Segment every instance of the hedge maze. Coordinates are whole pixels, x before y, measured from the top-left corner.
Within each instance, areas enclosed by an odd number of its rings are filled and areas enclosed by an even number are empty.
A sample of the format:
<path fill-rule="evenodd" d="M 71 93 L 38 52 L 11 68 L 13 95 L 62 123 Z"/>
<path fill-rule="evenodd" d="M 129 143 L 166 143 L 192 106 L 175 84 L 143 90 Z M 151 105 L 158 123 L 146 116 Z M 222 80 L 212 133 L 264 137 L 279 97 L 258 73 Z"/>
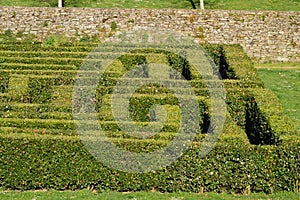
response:
<path fill-rule="evenodd" d="M 148 84 L 135 91 L 130 100 L 129 110 L 134 123 L 143 126 L 156 121 L 156 113 L 151 111 L 151 105 L 158 104 L 163 106 L 167 114 L 166 122 L 159 133 L 146 139 L 135 138 L 122 131 L 114 120 L 111 110 L 112 92 L 119 78 L 137 65 L 145 65 L 139 73 L 146 79 L 149 75 L 147 63 L 164 63 L 179 71 L 192 85 L 198 101 L 200 122 L 197 134 L 189 149 L 175 163 L 160 170 L 141 174 L 131 174 L 108 168 L 91 156 L 78 137 L 72 113 L 72 99 L 74 83 L 77 72 L 88 53 L 96 47 L 97 43 L 85 42 L 62 43 L 58 45 L 46 45 L 41 42 L 6 41 L 0 45 L 0 187 L 25 190 L 34 189 L 75 189 L 88 188 L 103 191 L 107 190 L 126 191 L 156 190 L 161 192 L 184 191 L 196 192 L 205 191 L 242 193 L 249 189 L 254 192 L 299 191 L 300 167 L 300 145 L 299 135 L 290 120 L 284 112 L 280 102 L 272 92 L 264 88 L 258 77 L 251 61 L 239 45 L 202 45 L 219 68 L 226 91 L 227 116 L 223 132 L 217 144 L 210 154 L 201 159 L 199 149 L 206 134 L 210 120 L 210 110 L 209 93 L 204 81 L 182 57 L 168 52 L 153 50 L 132 52 L 123 55 L 113 62 L 109 68 L 102 76 L 97 87 L 95 102 L 99 123 L 111 142 L 127 150 L 139 152 L 149 152 L 164 146 L 175 136 L 180 124 L 180 107 L 177 99 L 169 89 L 158 84 Z M 139 80 L 128 80 L 127 85 L 121 90 L 126 93 L 126 89 Z M 113 52 L 113 48 L 107 48 L 103 56 L 110 56 Z M 175 82 L 178 77 L 173 76 Z"/>

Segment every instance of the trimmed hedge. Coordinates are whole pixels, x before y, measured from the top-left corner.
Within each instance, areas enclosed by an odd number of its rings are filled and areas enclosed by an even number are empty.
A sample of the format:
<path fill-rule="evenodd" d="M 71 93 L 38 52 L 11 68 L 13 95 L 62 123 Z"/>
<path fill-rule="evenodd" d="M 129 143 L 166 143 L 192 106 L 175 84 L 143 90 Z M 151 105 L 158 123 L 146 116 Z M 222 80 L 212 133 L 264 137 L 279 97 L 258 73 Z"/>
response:
<path fill-rule="evenodd" d="M 11 127 L 0 127 L 0 133 L 3 134 L 9 135 L 10 134 L 27 135 L 51 135 L 55 136 L 52 138 L 54 139 L 56 135 L 63 136 L 77 136 L 78 134 L 78 132 L 73 130 L 52 129 L 48 128 L 47 129 L 43 128 L 27 128 L 21 127 L 23 128 Z"/>
<path fill-rule="evenodd" d="M 71 65 L 80 66 L 84 59 L 80 58 L 62 58 L 58 59 L 54 57 L 43 58 L 37 57 L 31 58 L 13 57 L 0 57 L 0 63 L 14 63 L 31 64 L 35 64 L 60 65 Z"/>
<path fill-rule="evenodd" d="M 276 144 L 280 142 L 280 136 L 285 135 L 295 134 L 296 130 L 294 126 L 289 117 L 285 114 L 282 106 L 279 100 L 274 93 L 267 89 L 256 89 L 251 91 L 251 96 L 247 97 L 246 110 L 246 119 L 245 130 L 248 136 L 249 140 L 252 144 Z"/>
<path fill-rule="evenodd" d="M 0 110 L 4 112 L 30 112 L 34 113 L 51 112 L 67 112 L 71 113 L 72 111 L 72 107 L 63 105 L 42 104 L 37 104 L 19 103 L 11 103 L 9 102 L 5 103 L 1 102 L 0 105 Z"/>
<path fill-rule="evenodd" d="M 45 119 L 30 119 L 10 118 L 1 118 L 0 121 L 0 126 L 3 127 L 8 127 L 23 128 L 46 129 L 52 129 L 71 130 L 76 130 L 76 128 L 73 120 L 65 120 Z"/>
<path fill-rule="evenodd" d="M 244 128 L 245 126 L 246 115 L 245 114 L 247 98 L 246 98 L 248 94 L 249 93 L 247 88 L 246 88 L 232 87 L 234 88 L 227 89 L 226 92 L 226 99 L 227 109 L 232 117 L 235 123 L 240 126 Z"/>
<path fill-rule="evenodd" d="M 145 85 L 135 91 L 135 93 L 142 94 L 150 94 L 154 95 L 165 94 L 169 94 L 173 93 L 171 90 L 166 87 L 161 87 L 163 86 L 152 84 L 148 84 L 150 85 Z M 104 95 L 112 93 L 114 90 L 114 86 L 99 86 L 97 89 L 99 95 Z M 192 88 L 196 96 L 209 96 L 209 92 L 208 88 Z M 123 87 L 118 87 L 121 89 L 118 91 L 120 95 L 120 93 L 124 93 L 125 94 L 132 90 L 131 86 L 125 86 Z M 176 88 L 176 91 L 180 92 L 178 93 L 182 93 L 187 90 L 185 89 L 187 88 Z"/>
<path fill-rule="evenodd" d="M 18 69 L 18 70 L 5 69 L 1 69 L 0 71 L 4 73 L 12 74 L 17 75 L 25 75 L 34 76 L 32 75 L 39 76 L 57 76 L 64 75 L 73 76 L 75 77 L 78 71 L 79 70 L 55 70 L 57 69 L 51 70 L 52 66 L 50 65 L 47 66 L 50 69 L 45 69 L 46 67 L 46 65 L 45 64 L 45 68 L 42 70 L 27 69 L 27 70 Z M 28 66 L 30 66 L 29 64 Z M 32 66 L 34 66 L 33 64 Z"/>
<path fill-rule="evenodd" d="M 204 44 L 203 46 L 206 52 L 210 58 L 211 58 L 218 68 L 218 70 L 223 80 L 224 79 L 236 79 L 236 76 L 233 70 L 229 65 L 227 59 L 227 52 L 224 51 L 223 46 L 224 45 L 220 45 L 214 44 L 215 45 L 209 44 Z"/>
<path fill-rule="evenodd" d="M 52 93 L 53 93 L 54 79 L 52 78 L 35 78 L 33 79 L 29 79 L 28 87 L 29 101 L 31 103 L 47 103 L 51 101 Z"/>
<path fill-rule="evenodd" d="M 7 70 L 7 69 L 12 70 L 49 70 L 77 70 L 79 65 L 57 65 L 53 64 L 49 65 L 45 63 L 46 64 L 33 64 L 15 63 L 1 63 L 0 67 L 1 71 L 2 69 Z"/>
<path fill-rule="evenodd" d="M 18 110 L 17 112 L 9 112 L 1 111 L 0 113 L 0 117 L 3 118 L 13 118 L 28 119 L 32 119 L 36 118 L 41 119 L 57 119 L 72 120 L 73 118 L 72 113 L 60 112 L 37 112 L 30 110 L 26 111 L 22 111 Z"/>
<path fill-rule="evenodd" d="M 210 154 L 200 159 L 201 148 L 199 143 L 193 143 L 190 149 L 173 164 L 160 170 L 141 174 L 130 174 L 107 168 L 90 155 L 81 143 L 79 139 L 70 137 L 64 137 L 50 138 L 45 136 L 35 137 L 13 135 L 1 135 L 0 140 L 1 152 L 0 169 L 0 187 L 12 189 L 26 190 L 33 189 L 45 189 L 72 190 L 86 188 L 95 189 L 99 191 L 144 191 L 155 190 L 161 192 L 172 192 L 181 191 L 196 192 L 205 191 L 242 193 L 245 191 L 270 193 L 284 191 L 291 191 L 300 186 L 296 185 L 300 178 L 299 141 L 287 145 L 269 146 L 255 146 L 232 142 L 218 143 Z M 127 149 L 135 150 L 136 145 L 128 142 Z"/>
<path fill-rule="evenodd" d="M 65 39 L 67 38 L 63 38 L 63 40 L 58 40 L 56 39 L 62 39 L 60 38 L 55 38 L 51 37 L 46 40 L 51 40 L 53 39 L 58 41 L 57 42 L 55 45 L 51 45 L 47 44 L 47 41 L 45 42 L 46 41 L 31 40 L 34 38 L 26 38 L 22 40 L 17 40 L 16 38 L 12 38 L 15 36 L 9 35 L 12 37 L 11 40 L 3 40 L 1 44 L 9 45 L 26 46 L 34 45 L 35 46 L 40 46 L 45 47 L 43 46 L 50 47 L 58 47 L 56 46 L 65 47 L 74 47 L 97 46 L 99 43 L 100 42 L 88 41 L 81 42 L 73 40 L 66 41 Z"/>
<path fill-rule="evenodd" d="M 8 118 L 1 118 L 0 121 L 0 126 L 3 127 L 9 127 L 22 128 L 27 129 L 25 128 L 36 129 L 59 129 L 64 131 L 65 130 L 76 130 L 75 122 L 72 120 L 50 119 L 30 119 Z M 121 131 L 120 127 L 118 126 L 117 122 L 113 121 L 102 121 L 98 123 L 101 127 L 103 131 Z M 165 124 L 164 125 L 161 131 L 164 132 L 177 132 L 179 127 L 179 123 L 170 122 Z M 141 126 L 145 126 L 149 125 L 149 122 L 132 122 L 122 121 L 124 122 L 119 122 L 129 127 Z M 86 129 L 92 128 L 94 127 L 92 122 L 86 122 Z M 153 126 L 161 127 L 159 123 L 154 122 Z"/>
<path fill-rule="evenodd" d="M 10 75 L 8 72 L 4 72 L 0 71 L 0 93 L 4 93 L 7 92 L 9 83 Z"/>
<path fill-rule="evenodd" d="M 42 58 L 47 58 L 51 57 L 60 58 L 79 58 L 84 59 L 87 57 L 88 53 L 89 52 L 58 52 L 40 51 L 2 51 L 4 50 L 0 51 L 0 57 L 12 57 L 31 58 L 37 57 Z"/>
<path fill-rule="evenodd" d="M 254 68 L 253 63 L 251 60 L 243 50 L 243 48 L 239 45 L 223 45 L 224 47 L 224 52 L 226 56 L 226 60 L 228 63 L 230 71 L 234 74 L 234 77 L 242 81 L 244 85 L 249 83 L 248 82 L 256 83 L 257 87 L 263 87 L 263 83 L 262 82 L 259 78 L 257 72 L 258 71 Z"/>
<path fill-rule="evenodd" d="M 121 122 L 129 126 L 147 126 L 151 120 L 155 127 L 155 113 L 150 112 L 151 105 L 158 104 L 164 105 L 169 116 L 166 123 L 158 134 L 146 139 L 137 139 L 122 131 L 114 120 L 110 108 L 109 98 L 119 78 L 129 70 L 138 65 L 146 66 L 139 74 L 147 78 L 147 62 L 164 62 L 176 69 L 190 81 L 199 102 L 201 128 L 187 152 L 174 163 L 157 171 L 141 174 L 124 173 L 104 166 L 87 151 L 77 136 L 76 127 L 72 117 L 71 93 L 77 71 L 86 54 L 94 48 L 95 44 L 77 45 L 64 44 L 55 47 L 42 44 L 23 44 L 18 42 L 14 44 L 0 44 L 1 65 L 0 82 L 1 97 L 0 110 L 0 187 L 11 189 L 75 189 L 89 188 L 101 191 L 143 191 L 156 190 L 162 192 L 187 191 L 192 192 L 208 191 L 241 193 L 245 191 L 260 192 L 292 191 L 299 186 L 300 176 L 299 137 L 290 137 L 288 141 L 278 142 L 282 135 L 293 134 L 294 129 L 283 113 L 280 103 L 270 91 L 262 89 L 263 85 L 257 75 L 252 62 L 238 45 L 203 45 L 215 63 L 224 80 L 228 112 L 223 132 L 216 146 L 210 154 L 201 159 L 201 145 L 208 128 L 210 117 L 209 110 L 210 106 L 208 89 L 200 74 L 182 57 L 166 51 L 149 49 L 137 50 L 124 54 L 110 65 L 100 79 L 96 95 L 99 124 L 112 143 L 127 150 L 137 152 L 150 152 L 165 146 L 176 134 L 180 125 L 178 100 L 169 89 L 154 84 L 140 87 L 130 99 L 130 116 L 137 122 Z M 22 100 L 13 98 L 7 91 L 9 80 L 12 74 L 29 76 L 28 93 Z M 107 46 L 100 50 L 103 59 L 114 57 L 114 52 L 119 52 L 125 46 L 113 47 Z M 128 79 L 126 87 L 134 85 L 140 79 Z M 249 144 L 245 130 L 251 143 L 262 144 L 276 143 L 278 145 L 253 145 Z M 85 73 L 83 79 L 89 80 L 90 74 L 95 72 L 90 71 Z M 92 122 L 86 121 L 87 129 L 94 127 Z M 67 95 L 61 98 L 63 91 L 67 91 Z M 89 58 L 98 58 L 96 53 Z M 211 85 L 215 84 L 211 81 L 207 82 Z M 146 55 L 151 52 L 151 57 Z M 174 79 L 173 83 L 179 80 Z"/>
<path fill-rule="evenodd" d="M 43 46 L 40 44 L 35 44 L 37 43 L 32 44 L 32 43 L 27 45 L 21 44 L 0 44 L 0 49 L 3 51 L 30 51 L 28 52 L 35 51 L 44 51 L 63 52 L 90 52 L 97 46 L 90 46 L 88 45 L 76 47 L 77 46 L 72 47 L 64 46 Z"/>
<path fill-rule="evenodd" d="M 126 54 L 121 55 L 118 59 L 122 62 L 122 63 L 126 70 L 130 70 L 137 66 L 137 65 L 146 64 L 146 56 L 144 55 Z"/>

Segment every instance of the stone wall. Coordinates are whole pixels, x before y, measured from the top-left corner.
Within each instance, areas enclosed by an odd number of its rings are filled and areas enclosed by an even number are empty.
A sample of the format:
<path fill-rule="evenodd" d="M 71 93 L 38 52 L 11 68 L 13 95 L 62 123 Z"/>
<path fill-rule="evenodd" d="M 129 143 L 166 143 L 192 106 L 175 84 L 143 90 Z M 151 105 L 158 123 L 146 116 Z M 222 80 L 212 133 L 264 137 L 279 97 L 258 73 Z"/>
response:
<path fill-rule="evenodd" d="M 300 12 L 247 11 L 195 10 L 151 9 L 102 9 L 80 8 L 65 8 L 21 7 L 0 7 L 0 31 L 3 32 L 8 29 L 16 33 L 20 31 L 34 34 L 42 38 L 52 35 L 63 34 L 67 36 L 84 35 L 82 34 L 95 35 L 108 35 L 112 30 L 112 24 L 116 24 L 117 31 L 145 28 L 155 30 L 174 30 L 183 32 L 196 38 L 202 42 L 229 44 L 241 44 L 250 57 L 263 61 L 267 60 L 288 61 L 300 61 Z"/>

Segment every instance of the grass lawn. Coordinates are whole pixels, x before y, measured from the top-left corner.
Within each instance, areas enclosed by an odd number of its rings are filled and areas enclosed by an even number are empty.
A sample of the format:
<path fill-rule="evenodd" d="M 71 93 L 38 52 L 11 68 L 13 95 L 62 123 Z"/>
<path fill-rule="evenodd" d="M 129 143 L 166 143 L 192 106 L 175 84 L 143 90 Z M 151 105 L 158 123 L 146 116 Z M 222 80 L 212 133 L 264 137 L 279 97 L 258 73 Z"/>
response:
<path fill-rule="evenodd" d="M 258 73 L 260 77 L 263 81 L 266 87 L 272 90 L 278 97 L 281 101 L 285 110 L 287 113 L 295 123 L 298 130 L 300 131 L 300 100 L 299 102 L 300 96 L 300 63 L 281 63 L 279 64 L 267 64 L 257 65 Z"/>
<path fill-rule="evenodd" d="M 202 199 L 209 200 L 222 200 L 241 199 L 239 200 L 248 199 L 267 199 L 271 200 L 290 199 L 297 199 L 299 194 L 290 192 L 278 193 L 268 195 L 259 193 L 255 194 L 247 195 L 233 195 L 227 194 L 205 193 L 201 194 L 189 193 L 164 193 L 164 194 L 156 192 L 146 192 L 124 193 L 111 192 L 107 193 L 98 193 L 87 190 L 73 191 L 55 191 L 52 190 L 48 191 L 28 191 L 24 192 L 12 191 L 0 191 L 0 199 L 5 200 L 11 199 L 16 200 L 36 200 L 40 199 L 47 200 L 65 200 L 69 199 L 76 200 L 114 200 L 162 200 L 187 200 L 185 199 L 194 200 Z"/>
<path fill-rule="evenodd" d="M 186 0 L 100 0 L 83 0 L 79 1 L 71 0 L 65 0 L 65 7 L 85 7 L 108 8 L 164 8 L 187 9 L 191 9 L 192 7 L 190 1 Z M 240 0 L 204 0 L 205 8 L 208 9 L 236 10 L 272 10 L 295 11 L 300 11 L 300 0 L 246 0 L 248 1 Z M 0 5 L 5 6 L 49 6 L 53 7 L 57 6 L 57 0 L 0 0 Z M 193 0 L 197 8 L 199 8 L 199 0 Z"/>

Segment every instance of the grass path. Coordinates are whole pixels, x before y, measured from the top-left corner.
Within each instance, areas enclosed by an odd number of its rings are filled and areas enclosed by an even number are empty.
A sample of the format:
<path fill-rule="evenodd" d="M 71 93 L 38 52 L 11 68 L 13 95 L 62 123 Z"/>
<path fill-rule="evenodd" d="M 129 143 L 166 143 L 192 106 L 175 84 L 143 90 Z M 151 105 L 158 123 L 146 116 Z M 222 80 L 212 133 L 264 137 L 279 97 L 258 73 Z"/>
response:
<path fill-rule="evenodd" d="M 299 194 L 290 192 L 277 193 L 268 195 L 260 193 L 247 195 L 236 195 L 226 194 L 206 193 L 201 194 L 191 193 L 169 193 L 147 192 L 140 192 L 128 193 L 114 192 L 98 193 L 87 190 L 73 191 L 57 191 L 51 190 L 49 191 L 25 191 L 27 192 L 7 191 L 9 192 L 0 191 L 0 199 L 5 200 L 36 200 L 40 199 L 45 200 L 65 200 L 69 199 L 76 200 L 188 200 L 196 200 L 200 199 L 209 200 L 245 200 L 252 199 L 250 200 L 261 199 L 275 200 L 288 199 L 297 199 Z"/>
<path fill-rule="evenodd" d="M 189 0 L 100 0 L 83 0 L 79 1 L 65 1 L 65 7 L 83 7 L 106 8 L 163 8 L 186 9 L 192 9 L 192 6 Z M 246 0 L 248 1 L 240 0 L 204 0 L 205 8 L 208 9 L 233 10 L 266 10 L 289 11 L 300 11 L 300 0 Z M 53 7 L 57 7 L 57 0 L 15 0 L 11 1 L 7 0 L 0 0 L 0 6 L 34 6 Z M 199 8 L 199 0 L 193 0 L 198 10 Z"/>
<path fill-rule="evenodd" d="M 266 87 L 272 90 L 278 97 L 281 101 L 285 110 L 290 117 L 294 121 L 297 128 L 300 132 L 300 63 L 282 63 L 280 64 L 265 64 L 257 65 L 256 67 L 258 70 L 259 77 L 262 79 Z"/>
<path fill-rule="evenodd" d="M 300 70 L 300 63 L 294 62 L 296 63 L 271 63 L 257 64 L 255 67 L 255 68 L 260 69 L 274 69 L 291 70 Z"/>

